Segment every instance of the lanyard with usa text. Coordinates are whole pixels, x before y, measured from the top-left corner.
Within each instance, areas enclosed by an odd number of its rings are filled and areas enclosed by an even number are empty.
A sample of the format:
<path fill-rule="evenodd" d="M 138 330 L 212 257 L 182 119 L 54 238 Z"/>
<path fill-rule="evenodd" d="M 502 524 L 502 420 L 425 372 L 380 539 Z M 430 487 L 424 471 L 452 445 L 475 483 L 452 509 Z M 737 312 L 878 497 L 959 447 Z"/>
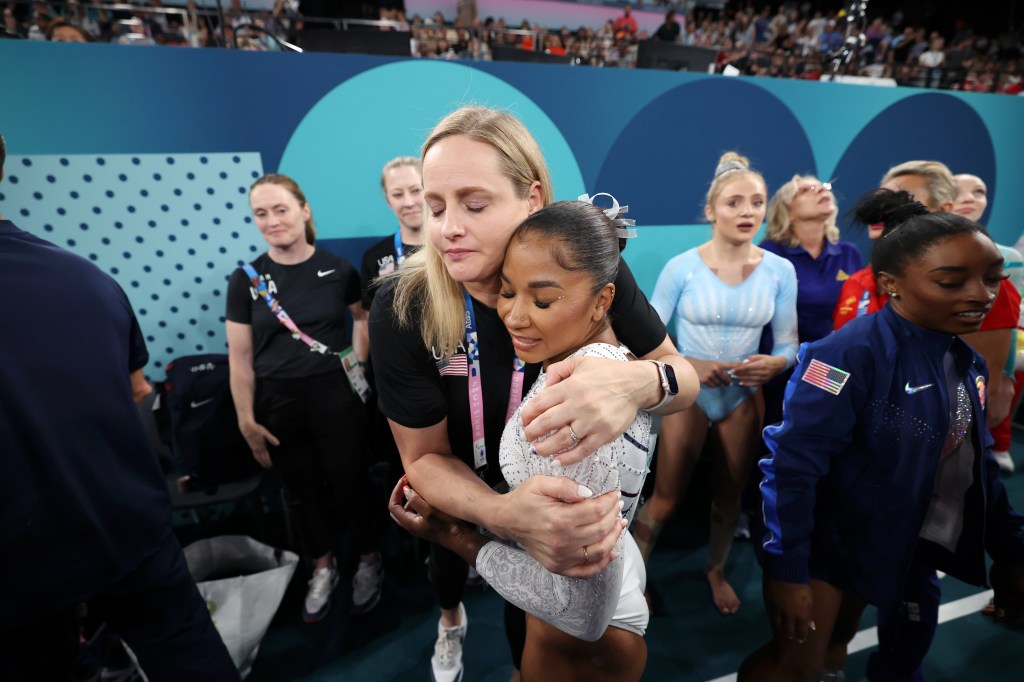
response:
<path fill-rule="evenodd" d="M 311 351 L 326 354 L 330 351 L 327 346 L 302 332 L 269 291 L 266 284 L 250 263 L 245 263 L 243 267 L 251 282 L 274 316 L 291 332 L 293 338 L 303 341 L 309 346 Z"/>
<path fill-rule="evenodd" d="M 269 290 L 266 284 L 250 263 L 246 263 L 242 266 L 255 289 L 264 300 L 270 311 L 291 333 L 292 337 L 305 343 L 309 346 L 310 351 L 319 353 L 323 355 L 334 355 L 338 356 L 353 391 L 364 403 L 370 398 L 371 390 L 363 372 L 350 348 L 340 352 L 333 352 L 324 344 L 314 339 L 300 330 Z"/>
<path fill-rule="evenodd" d="M 487 467 L 487 459 L 484 424 L 484 410 L 482 390 L 480 354 L 478 335 L 472 301 L 468 292 L 464 291 L 466 338 L 468 365 L 468 390 L 472 424 L 474 459 L 474 467 L 479 472 Z M 521 404 L 524 381 L 525 363 L 514 355 L 512 378 L 505 420 L 506 424 Z"/>

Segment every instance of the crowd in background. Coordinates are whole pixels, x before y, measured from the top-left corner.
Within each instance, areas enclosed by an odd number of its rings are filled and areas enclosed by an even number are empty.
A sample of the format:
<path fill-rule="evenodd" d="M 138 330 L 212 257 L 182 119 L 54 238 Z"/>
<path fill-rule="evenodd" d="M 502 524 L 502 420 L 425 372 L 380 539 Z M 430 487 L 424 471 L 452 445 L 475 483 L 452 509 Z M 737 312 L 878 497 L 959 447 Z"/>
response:
<path fill-rule="evenodd" d="M 402 9 L 366 7 L 344 30 L 409 30 L 411 55 L 424 58 L 491 60 L 496 49 L 512 48 L 560 57 L 573 64 L 603 67 L 636 68 L 639 43 L 655 40 L 718 51 L 714 69 L 720 73 L 815 80 L 835 74 L 890 80 L 900 85 L 990 93 L 1019 94 L 1022 90 L 1022 31 L 1010 25 L 999 36 L 977 35 L 969 25 L 960 21 L 949 35 L 912 22 L 900 12 L 891 17 L 870 16 L 851 33 L 862 36 L 852 51 L 847 36 L 850 23 L 845 9 L 833 14 L 790 3 L 773 6 L 731 1 L 721 10 L 697 7 L 686 11 L 668 8 L 664 21 L 653 34 L 639 29 L 628 2 L 622 9 L 608 7 L 609 18 L 600 26 L 546 27 L 527 20 L 511 24 L 503 17 L 479 17 L 474 0 L 459 2 L 456 16 L 407 16 Z M 272 9 L 247 10 L 240 0 L 230 0 L 221 20 L 219 12 L 201 8 L 193 1 L 180 4 L 150 0 L 133 10 L 111 10 L 98 0 L 69 0 L 65 2 L 7 2 L 1 34 L 33 40 L 109 42 L 204 47 L 229 46 L 253 50 L 284 49 L 281 41 L 296 42 L 303 26 L 321 25 L 314 16 L 304 20 L 297 0 L 276 0 Z"/>

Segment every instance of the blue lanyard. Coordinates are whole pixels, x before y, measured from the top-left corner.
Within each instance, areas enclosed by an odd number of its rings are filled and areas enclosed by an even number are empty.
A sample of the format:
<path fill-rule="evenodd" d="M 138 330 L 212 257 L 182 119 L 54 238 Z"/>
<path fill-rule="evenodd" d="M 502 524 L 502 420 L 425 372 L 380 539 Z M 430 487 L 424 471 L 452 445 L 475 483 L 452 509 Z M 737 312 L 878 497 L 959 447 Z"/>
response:
<path fill-rule="evenodd" d="M 471 416 L 475 470 L 483 470 L 487 465 L 484 420 L 479 342 L 474 310 L 471 296 L 464 290 L 467 359 L 469 367 L 468 386 L 469 401 Z M 507 423 L 521 404 L 524 381 L 525 363 L 514 354 L 513 363 L 513 373 L 505 421 Z"/>
<path fill-rule="evenodd" d="M 404 247 L 402 242 L 400 230 L 394 234 L 394 248 L 396 255 L 396 261 L 395 263 L 396 269 L 401 269 L 405 256 L 404 251 Z"/>

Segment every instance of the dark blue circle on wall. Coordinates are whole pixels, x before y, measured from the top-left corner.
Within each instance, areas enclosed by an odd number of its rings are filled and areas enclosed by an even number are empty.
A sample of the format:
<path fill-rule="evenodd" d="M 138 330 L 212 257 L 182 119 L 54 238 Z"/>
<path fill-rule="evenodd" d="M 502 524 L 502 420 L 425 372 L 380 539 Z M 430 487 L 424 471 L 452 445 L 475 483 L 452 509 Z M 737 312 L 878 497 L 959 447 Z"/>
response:
<path fill-rule="evenodd" d="M 721 153 L 733 150 L 749 158 L 753 167 L 764 174 L 770 193 L 796 173 L 815 173 L 816 166 L 810 143 L 796 116 L 779 98 L 756 85 L 736 79 L 710 78 L 678 86 L 653 100 L 631 120 L 613 144 L 591 192 L 608 192 L 632 208 L 630 215 L 646 225 L 692 224 L 704 221 L 705 196 Z M 721 116 L 723 106 L 749 111 L 749 125 L 737 126 L 734 117 Z M 651 130 L 660 131 L 655 149 L 651 145 Z"/>
<path fill-rule="evenodd" d="M 924 93 L 907 97 L 886 108 L 865 125 L 844 153 L 834 173 L 838 187 L 846 188 L 843 205 L 851 206 L 860 195 L 876 187 L 889 168 L 909 160 L 937 160 L 947 165 L 953 173 L 970 173 L 981 177 L 988 185 L 990 207 L 995 203 L 995 152 L 990 134 L 984 122 L 972 108 L 956 96 L 942 93 Z M 840 214 L 839 222 L 844 238 L 857 244 L 866 258 L 870 254 L 870 245 L 863 226 L 852 225 L 846 215 Z M 1012 245 L 1020 231 L 1020 224 L 1009 226 L 993 226 L 993 236 L 1000 242 L 999 231 L 1003 230 Z M 984 224 L 989 214 L 988 209 L 980 221 Z"/>

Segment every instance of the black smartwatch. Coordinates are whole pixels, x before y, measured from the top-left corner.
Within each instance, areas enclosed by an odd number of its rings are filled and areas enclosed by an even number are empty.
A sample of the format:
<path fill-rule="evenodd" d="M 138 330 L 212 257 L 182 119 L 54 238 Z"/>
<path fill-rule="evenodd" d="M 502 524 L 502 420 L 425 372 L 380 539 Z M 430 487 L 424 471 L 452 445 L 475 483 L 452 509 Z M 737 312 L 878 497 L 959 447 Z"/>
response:
<path fill-rule="evenodd" d="M 674 369 L 672 366 L 661 361 L 654 360 L 650 360 L 658 369 L 659 376 L 664 395 L 662 399 L 655 405 L 645 410 L 648 411 L 656 411 L 670 402 L 677 396 L 679 391 Z"/>

